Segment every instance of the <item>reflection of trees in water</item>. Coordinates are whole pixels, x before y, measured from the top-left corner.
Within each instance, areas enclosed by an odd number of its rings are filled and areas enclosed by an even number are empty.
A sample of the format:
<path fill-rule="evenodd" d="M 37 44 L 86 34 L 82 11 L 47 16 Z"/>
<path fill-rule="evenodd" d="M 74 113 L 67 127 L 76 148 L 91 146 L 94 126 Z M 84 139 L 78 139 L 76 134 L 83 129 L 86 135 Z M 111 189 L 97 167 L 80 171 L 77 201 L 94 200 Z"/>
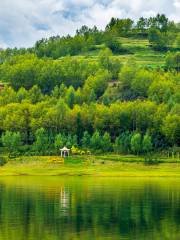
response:
<path fill-rule="evenodd" d="M 115 239 L 122 235 L 130 239 L 149 239 L 166 239 L 170 236 L 175 239 L 178 237 L 180 218 L 180 189 L 169 187 L 156 186 L 152 184 L 145 184 L 138 187 L 131 188 L 131 185 L 125 188 L 122 186 L 101 185 L 97 188 L 93 186 L 83 185 L 67 188 L 66 185 L 55 189 L 48 189 L 44 192 L 40 190 L 32 191 L 30 189 L 14 187 L 8 188 L 3 183 L 0 187 L 0 239 L 6 240 L 9 232 L 14 231 L 21 235 L 18 239 L 23 239 L 23 235 L 28 239 L 41 239 L 47 236 L 52 236 L 48 239 L 68 239 L 69 233 L 73 236 L 85 236 L 90 239 L 100 236 L 104 237 L 111 233 Z"/>

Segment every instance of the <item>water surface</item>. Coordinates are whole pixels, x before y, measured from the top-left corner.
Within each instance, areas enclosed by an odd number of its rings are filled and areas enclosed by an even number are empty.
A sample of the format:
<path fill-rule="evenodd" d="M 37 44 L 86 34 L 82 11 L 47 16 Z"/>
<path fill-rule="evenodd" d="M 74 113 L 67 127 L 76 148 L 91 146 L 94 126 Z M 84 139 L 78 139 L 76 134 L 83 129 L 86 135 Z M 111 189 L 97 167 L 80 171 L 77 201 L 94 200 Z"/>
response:
<path fill-rule="evenodd" d="M 0 180 L 0 240 L 75 240 L 79 239 L 86 240 L 102 240 L 106 239 L 119 240 L 158 240 L 176 240 L 180 239 L 180 179 L 170 179 L 158 178 L 154 179 L 132 178 L 117 178 L 69 177 L 2 177 Z"/>

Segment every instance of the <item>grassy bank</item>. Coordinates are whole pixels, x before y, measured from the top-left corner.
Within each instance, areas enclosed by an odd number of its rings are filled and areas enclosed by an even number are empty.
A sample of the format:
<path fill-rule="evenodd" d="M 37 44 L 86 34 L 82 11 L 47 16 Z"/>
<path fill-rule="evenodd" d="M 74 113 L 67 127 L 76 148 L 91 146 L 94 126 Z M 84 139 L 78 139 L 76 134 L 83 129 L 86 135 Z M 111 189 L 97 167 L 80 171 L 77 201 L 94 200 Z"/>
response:
<path fill-rule="evenodd" d="M 17 176 L 22 175 L 43 176 L 56 176 L 60 175 L 75 176 L 86 176 L 84 175 L 93 176 L 107 176 L 111 177 L 115 176 L 120 177 L 180 177 L 180 164 L 179 160 L 171 159 L 168 161 L 162 161 L 162 163 L 155 165 L 145 165 L 142 158 L 137 157 L 133 156 L 115 156 L 106 156 L 76 157 L 72 157 L 65 160 L 64 164 L 57 163 L 53 163 L 49 161 L 52 157 L 22 157 L 11 160 L 6 164 L 0 168 L 0 176 Z"/>

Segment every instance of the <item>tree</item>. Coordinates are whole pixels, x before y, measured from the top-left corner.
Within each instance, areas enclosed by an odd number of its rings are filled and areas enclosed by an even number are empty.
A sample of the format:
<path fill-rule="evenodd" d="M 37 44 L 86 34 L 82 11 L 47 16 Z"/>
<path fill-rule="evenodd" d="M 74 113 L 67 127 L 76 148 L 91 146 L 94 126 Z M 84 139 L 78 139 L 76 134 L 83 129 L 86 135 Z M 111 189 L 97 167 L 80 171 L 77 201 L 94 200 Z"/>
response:
<path fill-rule="evenodd" d="M 90 144 L 92 149 L 97 150 L 101 150 L 102 144 L 102 139 L 98 131 L 97 131 L 95 132 L 94 132 L 93 136 L 91 138 Z"/>
<path fill-rule="evenodd" d="M 90 93 L 88 96 L 87 103 L 89 104 L 96 101 L 97 97 L 93 88 L 92 90 L 91 88 Z"/>
<path fill-rule="evenodd" d="M 131 149 L 133 153 L 138 154 L 141 152 L 142 148 L 142 138 L 140 133 L 135 133 L 132 135 L 131 142 Z"/>
<path fill-rule="evenodd" d="M 63 98 L 66 96 L 67 88 L 63 82 L 60 86 L 59 91 L 60 97 Z"/>
<path fill-rule="evenodd" d="M 137 68 L 136 64 L 132 63 L 128 63 L 122 67 L 120 72 L 119 75 L 119 81 L 122 82 L 124 88 L 128 88 L 131 87 L 131 84 L 135 76 L 137 71 Z"/>
<path fill-rule="evenodd" d="M 163 133 L 166 137 L 167 141 L 173 145 L 175 145 L 179 146 L 180 144 L 180 116 L 177 114 L 168 114 L 166 118 L 163 120 L 162 131 Z"/>
<path fill-rule="evenodd" d="M 63 135 L 59 133 L 59 134 L 56 135 L 54 145 L 57 150 L 58 150 L 64 146 L 65 140 L 64 136 Z"/>
<path fill-rule="evenodd" d="M 112 75 L 113 79 L 117 79 L 118 78 L 118 74 L 120 70 L 121 66 L 122 68 L 121 62 L 117 59 L 113 59 L 112 56 L 112 51 L 108 48 L 105 49 L 100 51 L 99 56 L 98 56 L 101 67 L 106 69 L 112 73 Z"/>
<path fill-rule="evenodd" d="M 29 93 L 29 97 L 32 103 L 34 104 L 42 100 L 43 96 L 40 89 L 37 85 L 35 85 L 30 89 Z"/>
<path fill-rule="evenodd" d="M 175 90 L 175 84 L 171 79 L 167 79 L 159 75 L 157 80 L 152 82 L 153 83 L 149 86 L 148 93 L 149 99 L 150 99 L 158 103 L 159 104 L 163 102 L 167 103 L 171 96 L 174 94 Z"/>
<path fill-rule="evenodd" d="M 142 33 L 145 33 L 148 27 L 148 19 L 146 18 L 141 17 L 140 19 L 139 17 L 139 19 L 136 26 L 138 30 Z"/>
<path fill-rule="evenodd" d="M 125 51 L 125 49 L 123 49 L 122 45 L 119 39 L 118 39 L 111 34 L 106 34 L 105 41 L 106 47 L 108 48 L 115 54 L 121 53 Z"/>
<path fill-rule="evenodd" d="M 131 148 L 131 133 L 127 131 L 123 133 L 118 137 L 117 137 L 115 141 L 114 150 L 121 153 L 125 153 L 126 154 L 130 152 Z"/>
<path fill-rule="evenodd" d="M 166 57 L 166 64 L 167 68 L 171 70 L 174 69 L 178 71 L 179 73 L 180 71 L 180 52 L 175 53 L 171 53 L 169 52 Z"/>
<path fill-rule="evenodd" d="M 77 141 L 75 145 L 74 141 L 73 136 L 72 137 L 69 133 L 66 139 L 66 145 L 69 149 L 70 148 L 74 145 L 76 146 L 77 145 Z M 76 138 L 76 140 L 77 140 L 77 139 Z"/>
<path fill-rule="evenodd" d="M 75 91 L 73 87 L 74 86 L 70 86 L 66 93 L 66 101 L 69 107 L 72 108 L 75 102 Z"/>
<path fill-rule="evenodd" d="M 102 149 L 107 152 L 112 150 L 112 146 L 110 134 L 107 132 L 105 132 L 102 138 L 102 144 L 101 142 L 102 146 Z"/>
<path fill-rule="evenodd" d="M 17 98 L 17 100 L 20 104 L 24 99 L 25 101 L 28 97 L 28 91 L 24 88 L 23 87 L 19 89 L 16 96 Z"/>
<path fill-rule="evenodd" d="M 148 91 L 149 87 L 152 82 L 154 78 L 154 74 L 149 71 L 143 69 L 139 69 L 141 70 L 137 71 L 136 76 L 135 74 L 133 81 L 132 79 L 131 88 L 132 90 L 136 96 L 145 97 L 149 96 L 148 95 Z"/>
<path fill-rule="evenodd" d="M 148 20 L 148 24 L 149 28 L 155 28 L 161 31 L 162 32 L 166 32 L 168 29 L 169 21 L 167 17 L 163 14 L 159 14 L 159 13 L 154 17 L 150 17 Z"/>
<path fill-rule="evenodd" d="M 111 74 L 106 70 L 99 70 L 97 74 L 95 76 L 91 76 L 86 80 L 84 85 L 83 90 L 84 97 L 89 99 L 88 95 L 89 95 L 90 92 L 91 94 L 91 90 L 94 90 L 94 94 L 98 97 L 100 97 L 104 92 L 108 85 L 108 80 L 112 79 L 111 78 Z"/>
<path fill-rule="evenodd" d="M 111 62 L 110 58 L 112 55 L 112 51 L 108 48 L 101 50 L 98 57 L 100 64 L 102 67 L 108 70 L 110 70 L 110 66 Z"/>
<path fill-rule="evenodd" d="M 77 147 L 79 142 L 78 141 L 78 136 L 76 134 L 72 136 L 72 142 L 71 140 L 72 146 L 73 146 Z"/>
<path fill-rule="evenodd" d="M 66 121 L 68 117 L 69 113 L 69 109 L 67 105 L 63 99 L 61 98 L 60 98 L 57 103 L 54 110 L 54 114 L 55 115 L 52 120 L 52 116 L 51 112 L 49 116 L 50 117 L 50 121 L 52 121 L 52 122 L 49 123 L 52 124 L 53 121 L 56 127 L 57 132 L 65 132 L 67 126 L 66 125 Z"/>
<path fill-rule="evenodd" d="M 49 147 L 49 141 L 47 133 L 44 128 L 42 128 L 38 129 L 35 133 L 35 141 L 33 145 L 34 145 L 34 149 L 39 152 L 39 154 L 43 153 L 41 154 L 45 153 L 45 152 Z"/>
<path fill-rule="evenodd" d="M 1 95 L 3 102 L 2 100 L 2 104 L 5 104 L 3 105 L 10 103 L 17 102 L 17 95 L 13 88 L 8 86 L 4 86 L 6 87 L 0 92 L 0 97 Z"/>
<path fill-rule="evenodd" d="M 82 138 L 82 144 L 83 148 L 89 148 L 90 146 L 91 137 L 89 133 L 86 131 L 85 131 Z"/>
<path fill-rule="evenodd" d="M 82 113 L 78 112 L 76 118 L 76 130 L 77 128 L 76 133 L 77 139 L 76 144 L 76 146 L 78 142 L 79 144 L 81 140 L 83 135 L 83 131 L 82 122 L 81 114 Z"/>
<path fill-rule="evenodd" d="M 122 67 L 120 72 L 119 73 L 119 77 L 120 85 L 122 89 L 121 92 L 121 96 L 122 100 L 131 100 L 137 97 L 134 93 L 131 88 L 132 83 L 135 78 L 136 74 L 138 70 L 136 64 L 132 61 L 130 62 L 129 62 Z"/>
<path fill-rule="evenodd" d="M 178 33 L 178 34 L 175 41 L 175 48 L 176 46 L 179 50 L 180 48 L 180 33 Z"/>
<path fill-rule="evenodd" d="M 106 27 L 106 31 L 111 31 L 109 32 L 114 33 L 119 36 L 128 36 L 129 32 L 132 30 L 133 22 L 130 18 L 124 19 L 112 18 L 110 22 Z"/>
<path fill-rule="evenodd" d="M 142 144 L 142 148 L 145 154 L 146 153 L 147 153 L 151 151 L 152 149 L 152 141 L 151 136 L 147 133 L 146 133 L 143 138 Z"/>
<path fill-rule="evenodd" d="M 153 28 L 149 29 L 149 41 L 152 45 L 155 50 L 167 50 L 168 44 L 168 38 L 166 33 L 162 33 L 161 31 L 156 28 Z"/>
<path fill-rule="evenodd" d="M 7 147 L 10 152 L 15 151 L 19 150 L 18 149 L 22 144 L 21 140 L 21 136 L 19 132 L 14 132 L 6 131 L 2 136 L 2 138 L 1 138 L 3 146 Z"/>
<path fill-rule="evenodd" d="M 58 86 L 55 86 L 53 90 L 52 91 L 52 96 L 56 98 L 59 98 L 60 96 L 60 90 Z"/>

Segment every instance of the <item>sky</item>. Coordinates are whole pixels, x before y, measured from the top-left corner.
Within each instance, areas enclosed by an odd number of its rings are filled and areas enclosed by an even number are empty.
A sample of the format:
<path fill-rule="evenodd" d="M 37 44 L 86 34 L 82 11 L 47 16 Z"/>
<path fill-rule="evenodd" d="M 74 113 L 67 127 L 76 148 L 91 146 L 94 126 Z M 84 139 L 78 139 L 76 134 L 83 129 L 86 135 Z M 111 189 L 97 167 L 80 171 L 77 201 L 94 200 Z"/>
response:
<path fill-rule="evenodd" d="M 164 13 L 172 20 L 180 23 L 180 0 L 0 0 L 0 48 L 13 47 L 32 47 L 36 41 L 40 39 L 56 35 L 61 35 L 74 34 L 77 29 L 84 25 L 91 27 L 95 25 L 102 30 L 112 17 L 123 18 L 129 17 L 136 20 L 141 16 L 147 17 L 156 15 L 158 13 Z"/>

